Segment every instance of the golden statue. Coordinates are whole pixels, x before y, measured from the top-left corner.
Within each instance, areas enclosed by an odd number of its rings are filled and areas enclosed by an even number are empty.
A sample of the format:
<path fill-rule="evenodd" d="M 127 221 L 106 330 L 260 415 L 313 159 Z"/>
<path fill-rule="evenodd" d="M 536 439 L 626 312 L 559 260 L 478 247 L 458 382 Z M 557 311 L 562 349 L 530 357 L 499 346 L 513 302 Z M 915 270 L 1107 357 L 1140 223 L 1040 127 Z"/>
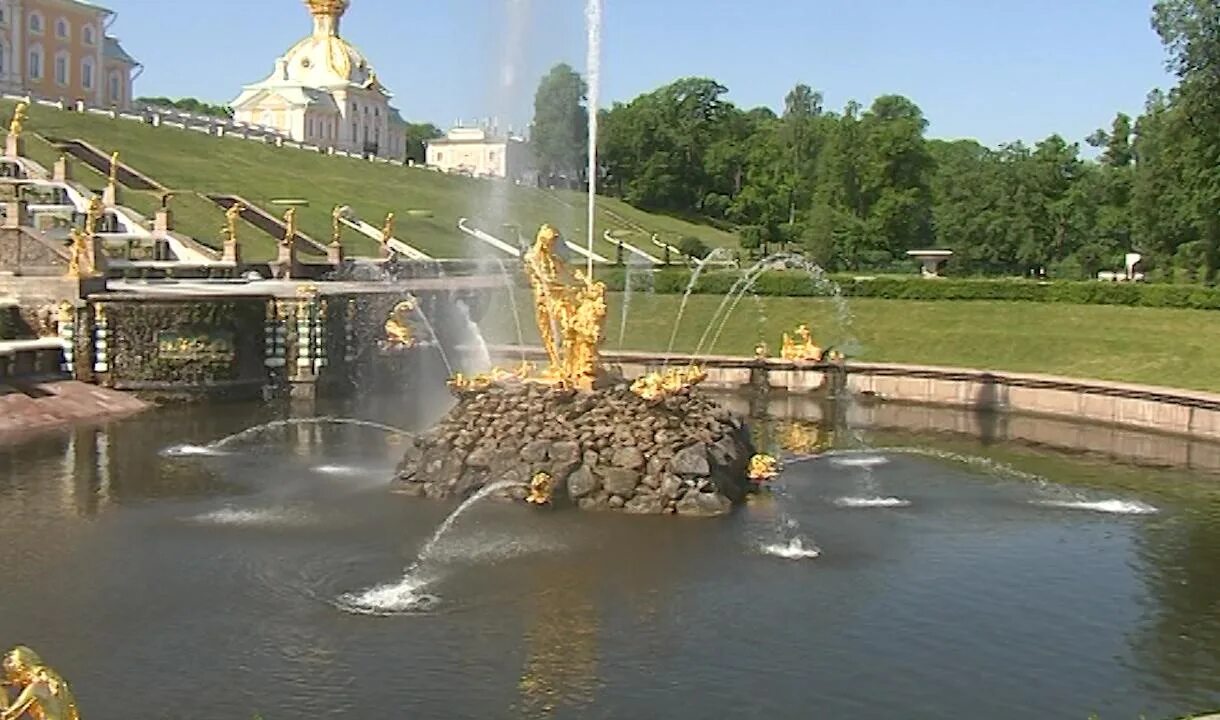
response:
<path fill-rule="evenodd" d="M 236 242 L 237 238 L 237 224 L 245 208 L 243 204 L 239 202 L 235 202 L 225 211 L 226 225 L 222 230 L 226 242 Z"/>
<path fill-rule="evenodd" d="M 105 207 L 101 198 L 97 196 L 93 196 L 90 200 L 89 204 L 87 208 L 84 233 L 91 238 L 97 234 L 97 226 L 99 222 L 103 217 L 105 213 Z"/>
<path fill-rule="evenodd" d="M 386 217 L 385 222 L 381 231 L 382 235 L 382 244 L 387 246 L 392 238 L 393 240 L 395 229 L 395 213 L 391 212 Z"/>
<path fill-rule="evenodd" d="M 523 361 L 516 370 L 505 370 L 496 366 L 486 373 L 481 373 L 468 377 L 461 373 L 457 373 L 447 381 L 448 387 L 457 392 L 475 392 L 487 389 L 493 385 L 508 382 L 519 382 L 528 380 L 535 368 L 532 364 Z"/>
<path fill-rule="evenodd" d="M 539 472 L 532 479 L 529 486 L 529 494 L 526 499 L 528 503 L 540 506 L 550 505 L 553 493 L 553 480 L 551 476 L 544 472 Z"/>
<path fill-rule="evenodd" d="M 539 231 L 535 243 L 525 255 L 526 273 L 533 292 L 538 330 L 550 364 L 542 379 L 579 389 L 591 390 L 596 379 L 600 363 L 599 351 L 606 314 L 605 286 L 580 272 L 572 273 L 556 251 L 559 234 L 551 225 L 544 225 Z"/>
<path fill-rule="evenodd" d="M 777 460 L 769 455 L 761 454 L 757 454 L 751 458 L 748 466 L 747 475 L 750 481 L 760 485 L 770 481 L 779 475 L 779 466 Z"/>
<path fill-rule="evenodd" d="M 97 275 L 95 270 L 91 236 L 77 229 L 73 228 L 70 232 L 72 242 L 70 250 L 69 263 L 67 272 L 68 276 L 73 278 L 92 277 Z"/>
<path fill-rule="evenodd" d="M 631 386 L 631 391 L 645 400 L 654 401 L 670 396 L 685 388 L 691 387 L 704 381 L 707 376 L 706 372 L 694 364 L 684 368 L 671 368 L 665 371 L 646 374 L 637 379 Z"/>
<path fill-rule="evenodd" d="M 296 208 L 289 208 L 285 213 L 284 218 L 285 233 L 280 245 L 285 247 L 293 247 L 297 233 Z"/>
<path fill-rule="evenodd" d="M 802 324 L 795 329 L 795 337 L 790 336 L 787 332 L 783 334 L 781 356 L 784 360 L 793 361 L 808 361 L 819 362 L 823 359 L 824 351 L 813 343 L 809 326 Z"/>
<path fill-rule="evenodd" d="M 343 207 L 336 205 L 332 212 L 332 246 L 341 246 L 342 242 L 342 231 L 341 220 L 343 216 Z"/>
<path fill-rule="evenodd" d="M 37 720 L 80 720 L 75 698 L 67 683 L 56 671 L 45 665 L 37 653 L 25 646 L 17 646 L 5 656 L 2 663 L 3 677 L 0 687 L 0 720 L 17 720 L 23 716 Z M 8 687 L 17 688 L 17 697 L 10 702 L 7 692 Z"/>
<path fill-rule="evenodd" d="M 109 184 L 112 186 L 117 186 L 118 180 L 118 173 L 120 152 L 114 151 L 111 156 L 109 179 Z"/>
<path fill-rule="evenodd" d="M 29 107 L 27 102 L 21 101 L 16 106 L 10 124 L 9 135 L 18 138 L 22 135 L 24 123 L 28 118 L 27 112 Z"/>
<path fill-rule="evenodd" d="M 415 346 L 417 342 L 409 321 L 410 317 L 416 309 L 417 305 L 414 300 L 409 299 L 396 304 L 385 323 L 386 340 L 390 345 L 402 348 L 409 348 Z"/>
<path fill-rule="evenodd" d="M 552 370 L 558 370 L 562 365 L 559 349 L 558 328 L 566 294 L 566 281 L 569 274 L 566 263 L 555 253 L 555 245 L 559 238 L 558 230 L 549 225 L 543 225 L 538 234 L 535 243 L 525 255 L 526 273 L 533 292 L 538 330 Z"/>

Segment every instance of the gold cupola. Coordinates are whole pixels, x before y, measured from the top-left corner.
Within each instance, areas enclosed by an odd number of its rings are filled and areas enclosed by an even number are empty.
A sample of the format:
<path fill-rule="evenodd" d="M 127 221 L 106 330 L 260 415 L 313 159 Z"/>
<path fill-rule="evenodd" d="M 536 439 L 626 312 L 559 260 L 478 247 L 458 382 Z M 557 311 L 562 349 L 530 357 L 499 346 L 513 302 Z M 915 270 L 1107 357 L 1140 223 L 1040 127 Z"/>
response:
<path fill-rule="evenodd" d="M 350 0 L 303 0 L 314 19 L 314 35 L 339 36 L 340 20 L 350 6 Z"/>

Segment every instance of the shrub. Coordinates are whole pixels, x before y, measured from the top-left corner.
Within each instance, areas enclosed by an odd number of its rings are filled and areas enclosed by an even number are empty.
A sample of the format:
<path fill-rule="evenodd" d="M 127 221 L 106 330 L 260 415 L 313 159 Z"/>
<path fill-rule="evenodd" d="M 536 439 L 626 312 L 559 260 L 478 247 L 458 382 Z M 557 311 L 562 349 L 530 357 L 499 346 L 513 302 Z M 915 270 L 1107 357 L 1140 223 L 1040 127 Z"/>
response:
<path fill-rule="evenodd" d="M 924 301 L 967 301 L 978 300 L 1063 303 L 1220 310 L 1220 290 L 1204 286 L 1083 281 L 1047 281 L 960 279 L 929 280 L 893 277 L 861 278 L 838 275 L 829 277 L 845 297 Z M 752 289 L 757 295 L 781 297 L 827 296 L 832 290 L 803 271 L 785 270 L 765 273 L 759 277 Z M 686 291 L 692 272 L 683 268 L 651 270 L 651 291 L 660 294 L 680 294 Z M 741 276 L 740 271 L 710 270 L 703 273 L 693 289 L 693 293 L 720 295 L 728 293 Z M 598 278 L 612 291 L 623 291 L 626 272 L 617 268 L 599 271 Z M 640 289 L 648 285 L 637 273 L 633 278 L 633 289 Z"/>

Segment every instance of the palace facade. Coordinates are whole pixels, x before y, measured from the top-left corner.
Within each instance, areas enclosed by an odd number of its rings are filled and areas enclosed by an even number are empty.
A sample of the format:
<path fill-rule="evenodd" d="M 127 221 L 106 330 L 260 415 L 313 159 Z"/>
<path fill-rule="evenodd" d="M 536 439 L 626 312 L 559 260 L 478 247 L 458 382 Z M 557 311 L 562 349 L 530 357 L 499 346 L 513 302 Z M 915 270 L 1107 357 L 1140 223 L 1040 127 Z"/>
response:
<path fill-rule="evenodd" d="M 426 165 L 444 172 L 479 177 L 505 178 L 518 182 L 530 182 L 532 174 L 532 157 L 527 142 L 522 138 L 490 132 L 482 128 L 458 127 L 450 130 L 445 137 L 426 141 Z"/>
<path fill-rule="evenodd" d="M 340 30 L 341 21 L 349 6 L 349 0 L 304 0 L 313 20 L 312 33 L 295 45 L 276 61 L 274 72 L 263 81 L 247 86 L 232 104 L 236 120 L 278 129 L 297 141 L 362 155 L 404 160 L 406 151 L 406 124 L 390 102 L 392 95 L 379 80 L 371 64 L 357 48 L 342 38 Z"/>
<path fill-rule="evenodd" d="M 118 39 L 106 33 L 117 17 L 114 12 L 84 0 L 0 0 L 0 90 L 9 93 L 26 94 L 47 99 L 82 100 L 91 105 L 129 107 L 133 98 L 132 87 L 141 65 L 124 50 Z"/>

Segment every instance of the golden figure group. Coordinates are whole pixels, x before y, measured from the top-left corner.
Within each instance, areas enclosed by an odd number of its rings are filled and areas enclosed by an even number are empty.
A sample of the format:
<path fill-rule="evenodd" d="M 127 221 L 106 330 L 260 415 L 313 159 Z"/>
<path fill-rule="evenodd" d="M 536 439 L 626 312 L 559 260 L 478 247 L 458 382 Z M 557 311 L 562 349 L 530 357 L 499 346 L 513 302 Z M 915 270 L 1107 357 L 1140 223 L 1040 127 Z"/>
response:
<path fill-rule="evenodd" d="M 757 454 L 751 458 L 747 471 L 747 477 L 753 482 L 757 484 L 762 484 L 768 482 L 778 476 L 779 472 L 779 465 L 777 460 L 773 457 L 763 454 Z"/>
<path fill-rule="evenodd" d="M 576 389 L 591 390 L 597 377 L 600 360 L 599 351 L 606 314 L 605 286 L 579 271 L 572 272 L 555 250 L 560 235 L 551 225 L 543 225 L 534 244 L 525 256 L 525 269 L 533 292 L 538 330 L 550 364 L 543 378 Z"/>
<path fill-rule="evenodd" d="M 664 371 L 646 374 L 634 381 L 630 388 L 632 392 L 646 400 L 658 400 L 672 395 L 682 389 L 696 385 L 706 379 L 707 375 L 702 369 L 694 365 L 686 367 L 672 368 Z"/>
<path fill-rule="evenodd" d="M 553 479 L 548 473 L 542 472 L 538 472 L 531 480 L 529 487 L 529 493 L 526 499 L 528 503 L 535 505 L 541 506 L 550 505 L 553 493 Z"/>
<path fill-rule="evenodd" d="M 75 698 L 66 681 L 55 671 L 44 663 L 37 653 L 25 646 L 18 646 L 5 655 L 0 668 L 0 720 L 17 720 L 21 718 L 31 718 L 35 720 L 80 720 Z"/>

